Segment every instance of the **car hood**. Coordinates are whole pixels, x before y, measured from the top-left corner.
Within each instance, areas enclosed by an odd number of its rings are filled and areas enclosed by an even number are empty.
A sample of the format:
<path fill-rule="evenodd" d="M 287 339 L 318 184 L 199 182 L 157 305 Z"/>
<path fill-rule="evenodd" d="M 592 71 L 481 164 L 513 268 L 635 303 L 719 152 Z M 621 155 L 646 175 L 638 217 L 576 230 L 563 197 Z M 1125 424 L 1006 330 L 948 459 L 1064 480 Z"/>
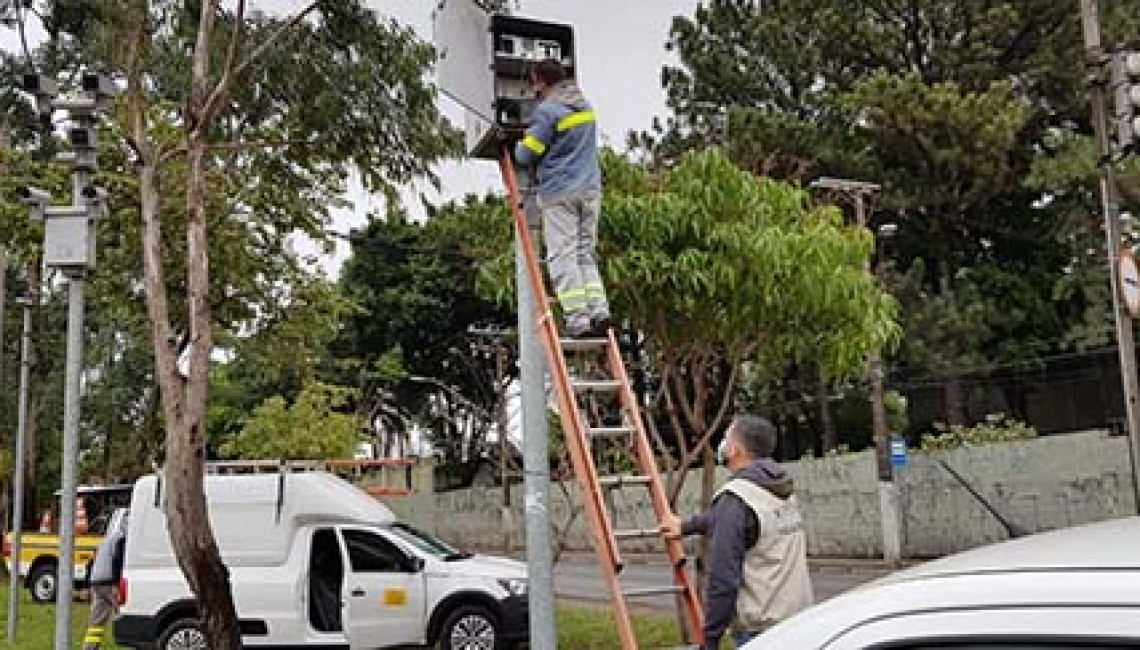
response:
<path fill-rule="evenodd" d="M 433 574 L 438 575 L 458 575 L 476 577 L 484 577 L 498 579 L 512 579 L 525 580 L 527 576 L 526 565 L 516 560 L 494 556 L 476 555 L 466 559 L 449 561 L 434 561 L 430 567 Z"/>

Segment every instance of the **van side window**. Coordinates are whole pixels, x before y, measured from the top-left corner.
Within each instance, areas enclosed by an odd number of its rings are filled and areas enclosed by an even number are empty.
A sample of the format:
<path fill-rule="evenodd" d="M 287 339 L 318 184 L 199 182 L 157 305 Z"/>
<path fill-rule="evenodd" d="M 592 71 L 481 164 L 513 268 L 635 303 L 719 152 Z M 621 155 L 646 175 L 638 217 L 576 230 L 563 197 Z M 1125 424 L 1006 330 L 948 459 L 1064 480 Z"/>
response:
<path fill-rule="evenodd" d="M 378 535 L 360 530 L 342 530 L 353 572 L 401 572 L 406 556 L 395 546 Z"/>

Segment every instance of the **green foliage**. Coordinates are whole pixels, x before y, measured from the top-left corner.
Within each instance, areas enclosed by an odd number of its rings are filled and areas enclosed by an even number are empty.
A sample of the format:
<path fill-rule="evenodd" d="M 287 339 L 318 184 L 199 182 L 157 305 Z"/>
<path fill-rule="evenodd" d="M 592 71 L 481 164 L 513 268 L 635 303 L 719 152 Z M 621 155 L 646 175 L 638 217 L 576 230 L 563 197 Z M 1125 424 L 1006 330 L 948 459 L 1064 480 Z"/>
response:
<path fill-rule="evenodd" d="M 895 363 L 905 369 L 915 369 L 942 374 L 985 370 L 990 361 L 981 346 L 990 333 L 991 324 L 1000 317 L 992 304 L 983 298 L 972 284 L 960 282 L 958 291 L 950 296 L 943 296 L 929 291 L 924 284 L 925 265 L 918 263 L 902 275 L 887 274 L 886 281 L 894 295 L 904 304 L 910 307 L 902 312 L 904 337 Z"/>
<path fill-rule="evenodd" d="M 920 447 L 925 452 L 946 450 L 963 447 L 1030 439 L 1038 436 L 1035 428 L 1003 415 L 988 415 L 985 421 L 974 426 L 949 426 L 939 423 L 935 423 L 935 431 L 922 436 Z"/>
<path fill-rule="evenodd" d="M 676 166 L 651 183 L 649 173 L 611 154 L 604 159 L 606 177 L 625 179 L 606 193 L 601 234 L 601 255 L 611 295 L 619 313 L 648 334 L 649 345 L 664 359 L 679 359 L 692 352 L 719 349 L 731 359 L 758 358 L 766 368 L 780 368 L 794 361 L 815 360 L 833 377 L 847 377 L 859 373 L 867 356 L 892 342 L 896 334 L 894 301 L 880 291 L 865 269 L 872 242 L 866 231 L 844 227 L 834 209 L 810 207 L 805 192 L 784 183 L 755 177 L 732 164 L 722 153 L 714 150 L 689 154 Z"/>
<path fill-rule="evenodd" d="M 357 172 L 368 189 L 390 192 L 393 185 L 431 174 L 433 162 L 456 151 L 457 136 L 435 108 L 435 89 L 426 73 L 436 57 L 432 47 L 405 27 L 353 0 L 322 1 L 319 8 L 237 79 L 210 132 L 209 173 L 206 184 L 211 273 L 210 302 L 219 355 L 229 362 L 214 374 L 208 427 L 213 441 L 240 431 L 253 407 L 275 394 L 291 401 L 325 359 L 325 350 L 348 305 L 294 249 L 292 238 L 299 233 L 327 246 L 331 211 L 343 207 L 349 173 Z M 111 215 L 99 223 L 99 264 L 89 286 L 89 320 L 97 331 L 88 347 L 88 367 L 96 368 L 85 385 L 85 470 L 131 478 L 162 456 L 151 333 L 142 287 L 141 238 L 136 160 L 138 143 L 129 141 L 123 102 L 100 127 L 100 171 L 95 182 L 110 192 Z M 143 82 L 151 137 L 165 159 L 159 173 L 165 275 L 175 335 L 171 345 L 181 352 L 188 344 L 186 273 L 186 164 L 182 153 L 192 51 L 200 5 L 162 1 L 141 3 L 128 11 L 112 0 L 47 0 L 18 15 L 30 22 L 43 15 L 49 40 L 31 54 L 39 71 L 75 82 L 80 66 L 97 68 L 121 79 L 130 49 L 122 36 L 141 6 L 149 8 L 150 37 L 143 47 Z M 60 144 L 42 136 L 28 97 L 13 90 L 28 67 L 22 56 L 0 56 L 0 106 L 12 149 L 0 149 L 0 243 L 7 244 L 21 266 L 36 260 L 43 232 L 12 197 L 15 185 L 32 184 L 52 191 L 59 201 L 70 195 L 66 165 L 39 162 L 38 155 Z M 246 43 L 236 53 L 240 62 L 284 24 L 281 18 L 254 11 L 245 18 Z M 53 381 L 61 364 L 63 336 L 56 328 L 36 327 L 44 348 L 37 374 Z M 212 60 L 217 80 L 235 23 L 232 7 L 219 7 Z M 52 436 L 58 428 L 58 404 L 45 401 L 41 425 Z M 58 455 L 44 447 L 41 464 Z M 54 477 L 59 473 L 45 465 L 41 474 Z M 59 392 L 50 387 L 42 393 L 52 400 Z"/>
<path fill-rule="evenodd" d="M 397 211 L 373 219 L 352 235 L 353 252 L 343 268 L 339 284 L 341 295 L 355 307 L 341 315 L 338 334 L 330 345 L 330 363 L 325 375 L 342 384 L 360 387 L 360 407 L 375 435 L 406 431 L 414 421 L 433 431 L 449 460 L 477 457 L 470 452 L 480 445 L 501 394 L 496 385 L 494 360 L 472 350 L 481 339 L 472 335 L 470 327 L 514 327 L 513 308 L 489 296 L 511 285 L 488 286 L 490 260 L 501 258 L 510 247 L 510 222 L 501 200 L 471 197 L 460 203 L 430 208 L 428 221 L 416 224 Z M 461 408 L 478 424 L 472 437 L 457 432 L 450 407 Z M 508 377 L 514 374 L 513 364 L 505 365 Z"/>
<path fill-rule="evenodd" d="M 316 460 L 352 457 L 360 432 L 359 420 L 355 415 L 344 412 L 353 396 L 353 390 L 312 381 L 305 384 L 292 405 L 280 396 L 271 397 L 254 409 L 252 414 L 239 434 L 221 444 L 220 451 L 226 457 L 242 459 L 279 459 Z"/>
<path fill-rule="evenodd" d="M 886 412 L 887 428 L 892 434 L 899 434 L 907 429 L 909 424 L 908 405 L 906 397 L 897 391 L 887 391 L 884 395 L 884 404 Z"/>
<path fill-rule="evenodd" d="M 923 269 L 899 295 L 907 339 L 896 362 L 924 376 L 1035 360 L 1069 346 L 1093 347 L 1108 340 L 1107 287 L 1099 225 L 1087 216 L 1098 211 L 1087 107 L 1083 93 L 1079 13 L 1075 6 L 1043 0 L 1002 0 L 985 4 L 924 0 L 909 3 L 788 0 L 710 0 L 674 22 L 667 45 L 678 62 L 663 69 L 662 80 L 672 114 L 651 133 L 631 137 L 661 165 L 671 166 L 688 150 L 719 142 L 740 166 L 779 178 L 805 179 L 825 175 L 875 181 L 884 188 L 871 220 L 898 224 L 898 237 L 880 253 L 900 269 Z M 1106 43 L 1127 42 L 1139 31 L 1140 1 L 1106 3 L 1101 10 Z"/>

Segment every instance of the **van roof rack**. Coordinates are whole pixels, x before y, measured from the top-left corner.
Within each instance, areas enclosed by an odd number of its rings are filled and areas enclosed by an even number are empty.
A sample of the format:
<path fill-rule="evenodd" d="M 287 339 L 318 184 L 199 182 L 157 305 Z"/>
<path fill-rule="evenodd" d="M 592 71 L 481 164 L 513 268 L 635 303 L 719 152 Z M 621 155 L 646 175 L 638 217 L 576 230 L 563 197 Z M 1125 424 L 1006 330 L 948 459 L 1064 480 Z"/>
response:
<path fill-rule="evenodd" d="M 412 475 L 416 461 L 412 459 L 371 459 L 285 460 L 259 459 L 254 460 L 214 461 L 206 463 L 206 474 L 223 475 L 273 473 L 279 472 L 283 475 L 287 473 L 311 471 L 325 471 L 339 476 L 356 485 L 375 498 L 409 496 L 414 493 Z"/>

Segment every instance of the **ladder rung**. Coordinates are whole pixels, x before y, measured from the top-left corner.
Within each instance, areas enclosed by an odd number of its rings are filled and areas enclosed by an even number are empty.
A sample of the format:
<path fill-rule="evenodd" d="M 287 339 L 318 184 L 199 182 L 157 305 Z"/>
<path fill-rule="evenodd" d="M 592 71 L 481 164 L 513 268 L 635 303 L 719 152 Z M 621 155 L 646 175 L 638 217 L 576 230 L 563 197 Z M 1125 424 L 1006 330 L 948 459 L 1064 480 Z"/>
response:
<path fill-rule="evenodd" d="M 599 478 L 599 484 L 604 487 L 620 487 L 624 485 L 649 485 L 652 481 L 651 477 L 643 475 L 613 475 Z"/>
<path fill-rule="evenodd" d="M 624 596 L 633 598 L 640 597 L 648 597 L 660 595 L 683 593 L 683 587 L 676 585 L 670 585 L 668 586 L 630 589 L 622 591 Z"/>
<path fill-rule="evenodd" d="M 635 529 L 614 531 L 615 538 L 619 540 L 632 539 L 640 539 L 661 537 L 660 529 L 655 528 L 647 529 Z"/>
<path fill-rule="evenodd" d="M 567 352 L 576 351 L 586 351 L 600 349 L 604 348 L 608 343 L 608 339 L 604 338 L 594 338 L 580 339 L 562 338 L 560 342 L 562 349 Z"/>
<path fill-rule="evenodd" d="M 573 388 L 577 391 L 616 391 L 623 387 L 623 383 L 616 380 L 572 380 Z"/>
<path fill-rule="evenodd" d="M 631 435 L 636 432 L 633 428 L 620 426 L 618 427 L 593 427 L 588 429 L 588 434 L 592 437 L 618 437 L 627 435 Z"/>

